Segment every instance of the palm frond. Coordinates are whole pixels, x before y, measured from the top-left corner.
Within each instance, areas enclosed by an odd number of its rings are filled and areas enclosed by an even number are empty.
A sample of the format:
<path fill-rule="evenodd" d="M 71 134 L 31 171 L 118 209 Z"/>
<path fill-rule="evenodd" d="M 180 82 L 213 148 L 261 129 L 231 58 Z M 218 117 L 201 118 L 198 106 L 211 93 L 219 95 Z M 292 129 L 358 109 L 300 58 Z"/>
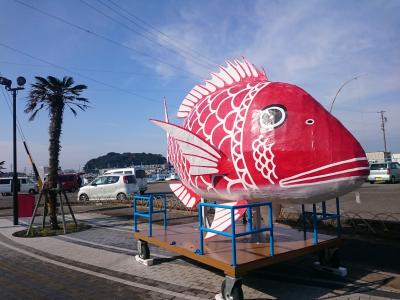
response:
<path fill-rule="evenodd" d="M 29 118 L 29 121 L 33 121 L 40 110 L 40 109 L 41 108 L 37 109 L 33 112 Z"/>
<path fill-rule="evenodd" d="M 72 108 L 72 107 L 68 105 L 68 106 L 76 118 L 77 114 L 76 110 Z"/>
<path fill-rule="evenodd" d="M 74 82 L 73 78 L 68 76 L 64 76 L 63 80 L 63 84 L 65 87 L 69 87 L 73 85 L 74 83 Z"/>

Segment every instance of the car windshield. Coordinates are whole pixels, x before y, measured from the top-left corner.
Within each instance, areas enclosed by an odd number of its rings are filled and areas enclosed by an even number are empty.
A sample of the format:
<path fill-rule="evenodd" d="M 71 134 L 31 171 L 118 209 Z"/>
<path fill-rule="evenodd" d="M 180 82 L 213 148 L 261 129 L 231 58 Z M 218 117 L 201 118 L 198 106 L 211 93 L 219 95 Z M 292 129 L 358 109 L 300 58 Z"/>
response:
<path fill-rule="evenodd" d="M 383 170 L 388 168 L 387 165 L 388 164 L 373 164 L 370 166 L 370 170 Z"/>

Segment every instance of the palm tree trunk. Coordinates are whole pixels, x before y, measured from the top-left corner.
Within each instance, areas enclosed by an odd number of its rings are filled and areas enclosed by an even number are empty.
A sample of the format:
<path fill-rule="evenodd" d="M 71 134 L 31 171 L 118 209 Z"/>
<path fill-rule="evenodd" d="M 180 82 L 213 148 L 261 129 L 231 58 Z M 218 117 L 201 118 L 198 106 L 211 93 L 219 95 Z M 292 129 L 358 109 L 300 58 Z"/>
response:
<path fill-rule="evenodd" d="M 50 221 L 52 229 L 59 229 L 56 210 L 57 206 L 57 196 L 58 174 L 59 164 L 60 142 L 61 131 L 63 110 L 64 108 L 62 104 L 58 103 L 53 103 L 50 110 L 51 119 L 50 117 L 49 136 L 49 174 L 48 178 L 49 192 L 49 205 L 48 203 Z"/>

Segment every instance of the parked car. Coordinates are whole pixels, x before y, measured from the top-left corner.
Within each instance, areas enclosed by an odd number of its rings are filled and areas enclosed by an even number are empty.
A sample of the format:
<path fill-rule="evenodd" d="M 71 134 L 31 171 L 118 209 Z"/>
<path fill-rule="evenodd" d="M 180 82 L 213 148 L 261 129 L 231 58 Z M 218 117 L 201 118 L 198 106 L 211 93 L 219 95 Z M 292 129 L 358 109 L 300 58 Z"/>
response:
<path fill-rule="evenodd" d="M 18 191 L 23 193 L 27 193 L 34 194 L 38 192 L 38 185 L 31 180 L 30 178 L 26 177 L 19 177 L 18 180 L 18 187 L 19 187 Z M 12 184 L 13 178 L 11 177 L 3 177 L 1 178 L 0 179 L 0 191 L 2 195 L 11 194 L 12 192 Z"/>
<path fill-rule="evenodd" d="M 79 174 L 75 173 L 66 173 L 62 174 L 59 174 L 59 181 L 61 181 L 64 190 L 66 191 L 73 192 L 77 191 L 81 187 L 82 181 Z"/>
<path fill-rule="evenodd" d="M 137 192 L 138 194 L 139 190 L 136 180 L 135 175 L 119 175 L 117 174 L 113 175 L 103 175 L 98 177 L 86 186 L 81 187 L 78 193 L 78 201 L 99 200 L 105 200 L 109 199 L 116 200 L 125 200 L 129 197 L 127 196 Z"/>
<path fill-rule="evenodd" d="M 140 167 L 133 167 L 129 168 L 125 168 L 108 170 L 104 173 L 104 175 L 111 174 L 122 174 L 127 175 L 134 174 L 136 179 L 137 184 L 140 192 L 140 194 L 144 194 L 148 187 L 147 185 L 147 181 L 146 174 L 144 169 Z"/>
<path fill-rule="evenodd" d="M 165 181 L 176 180 L 180 180 L 180 178 L 178 174 L 176 173 L 171 173 L 169 174 L 165 177 Z"/>
<path fill-rule="evenodd" d="M 368 177 L 368 181 L 372 184 L 376 182 L 382 182 L 393 183 L 393 184 L 399 181 L 400 181 L 400 164 L 396 162 L 386 162 L 384 163 L 372 163 L 370 166 L 370 173 Z"/>

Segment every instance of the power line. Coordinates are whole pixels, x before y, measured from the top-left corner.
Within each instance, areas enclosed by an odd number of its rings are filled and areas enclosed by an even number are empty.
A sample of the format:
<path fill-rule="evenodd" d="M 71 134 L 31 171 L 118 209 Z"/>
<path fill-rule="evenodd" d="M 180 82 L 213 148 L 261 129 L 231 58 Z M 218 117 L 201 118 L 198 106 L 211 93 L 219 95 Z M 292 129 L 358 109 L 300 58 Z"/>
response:
<path fill-rule="evenodd" d="M 83 71 L 91 72 L 104 73 L 119 74 L 123 74 L 131 76 L 143 76 L 150 75 L 147 73 L 134 73 L 130 71 L 119 71 L 103 69 L 87 68 L 83 68 L 72 66 L 67 67 L 72 70 Z M 23 63 L 6 61 L 1 61 L 0 59 L 0 64 L 6 64 L 22 66 L 39 67 L 39 68 L 43 67 L 47 68 L 48 67 L 52 67 L 52 66 L 36 64 Z M 180 75 L 180 77 L 185 78 L 193 78 L 185 75 Z"/>
<path fill-rule="evenodd" d="M 123 8 L 114 2 L 115 1 L 109 0 L 110 4 L 111 3 L 121 11 L 143 24 L 142 25 L 135 21 L 127 17 L 113 9 L 108 5 L 101 0 L 96 0 L 106 6 L 113 11 L 119 15 L 123 17 L 132 23 L 141 28 L 150 34 L 154 35 L 153 31 L 160 34 L 156 37 L 162 37 L 164 41 L 166 41 L 182 51 L 187 53 L 192 56 L 191 52 L 192 53 L 199 57 L 210 66 L 213 68 L 218 64 L 210 60 L 205 56 L 199 52 L 185 45 L 182 45 L 181 42 L 175 40 L 168 35 L 158 29 L 137 16 L 131 13 L 126 9 Z"/>
<path fill-rule="evenodd" d="M 63 18 L 54 15 L 47 12 L 43 10 L 30 5 L 22 1 L 18 0 L 13 0 L 16 2 L 31 9 L 56 20 L 63 23 L 75 28 L 83 32 L 104 40 L 110 43 L 130 50 L 135 52 L 139 54 L 150 58 L 161 63 L 179 71 L 194 75 L 199 76 L 199 75 L 193 72 L 189 72 L 179 67 L 175 66 L 160 59 L 149 54 L 123 44 L 117 41 L 102 35 L 98 33 L 71 22 Z"/>
<path fill-rule="evenodd" d="M 3 43 L 0 43 L 0 46 L 4 47 L 11 50 L 23 55 L 42 62 L 50 65 L 56 68 L 58 68 L 74 74 L 76 74 L 82 77 L 90 80 L 113 89 L 130 94 L 148 101 L 154 102 L 161 103 L 161 101 L 150 98 L 130 91 L 125 89 L 120 88 L 104 82 L 98 80 L 88 76 L 75 71 L 73 71 L 67 68 L 34 56 L 25 52 L 12 47 L 7 45 Z"/>
<path fill-rule="evenodd" d="M 335 108 L 337 109 L 335 110 L 350 112 L 363 113 L 374 114 L 377 112 L 375 111 L 359 110 L 354 109 L 350 109 L 342 108 L 340 106 Z"/>
<path fill-rule="evenodd" d="M 197 64 L 207 70 L 209 69 L 209 66 L 204 64 L 200 62 L 195 58 L 194 59 L 192 55 L 189 57 L 171 48 L 164 45 L 153 38 L 148 36 L 137 30 L 136 30 L 115 18 L 105 13 L 96 7 L 90 4 L 84 0 L 79 0 L 87 6 L 100 14 L 105 17 L 113 21 L 128 30 L 135 33 L 136 34 L 149 41 L 158 45 L 158 46 L 163 48 L 171 52 L 173 52 L 177 54 L 183 58 L 189 59 L 193 62 Z M 113 10 L 114 12 L 120 16 L 124 17 L 124 16 Z M 104 5 L 111 9 L 113 9 L 108 6 L 100 1 L 99 2 Z"/>

